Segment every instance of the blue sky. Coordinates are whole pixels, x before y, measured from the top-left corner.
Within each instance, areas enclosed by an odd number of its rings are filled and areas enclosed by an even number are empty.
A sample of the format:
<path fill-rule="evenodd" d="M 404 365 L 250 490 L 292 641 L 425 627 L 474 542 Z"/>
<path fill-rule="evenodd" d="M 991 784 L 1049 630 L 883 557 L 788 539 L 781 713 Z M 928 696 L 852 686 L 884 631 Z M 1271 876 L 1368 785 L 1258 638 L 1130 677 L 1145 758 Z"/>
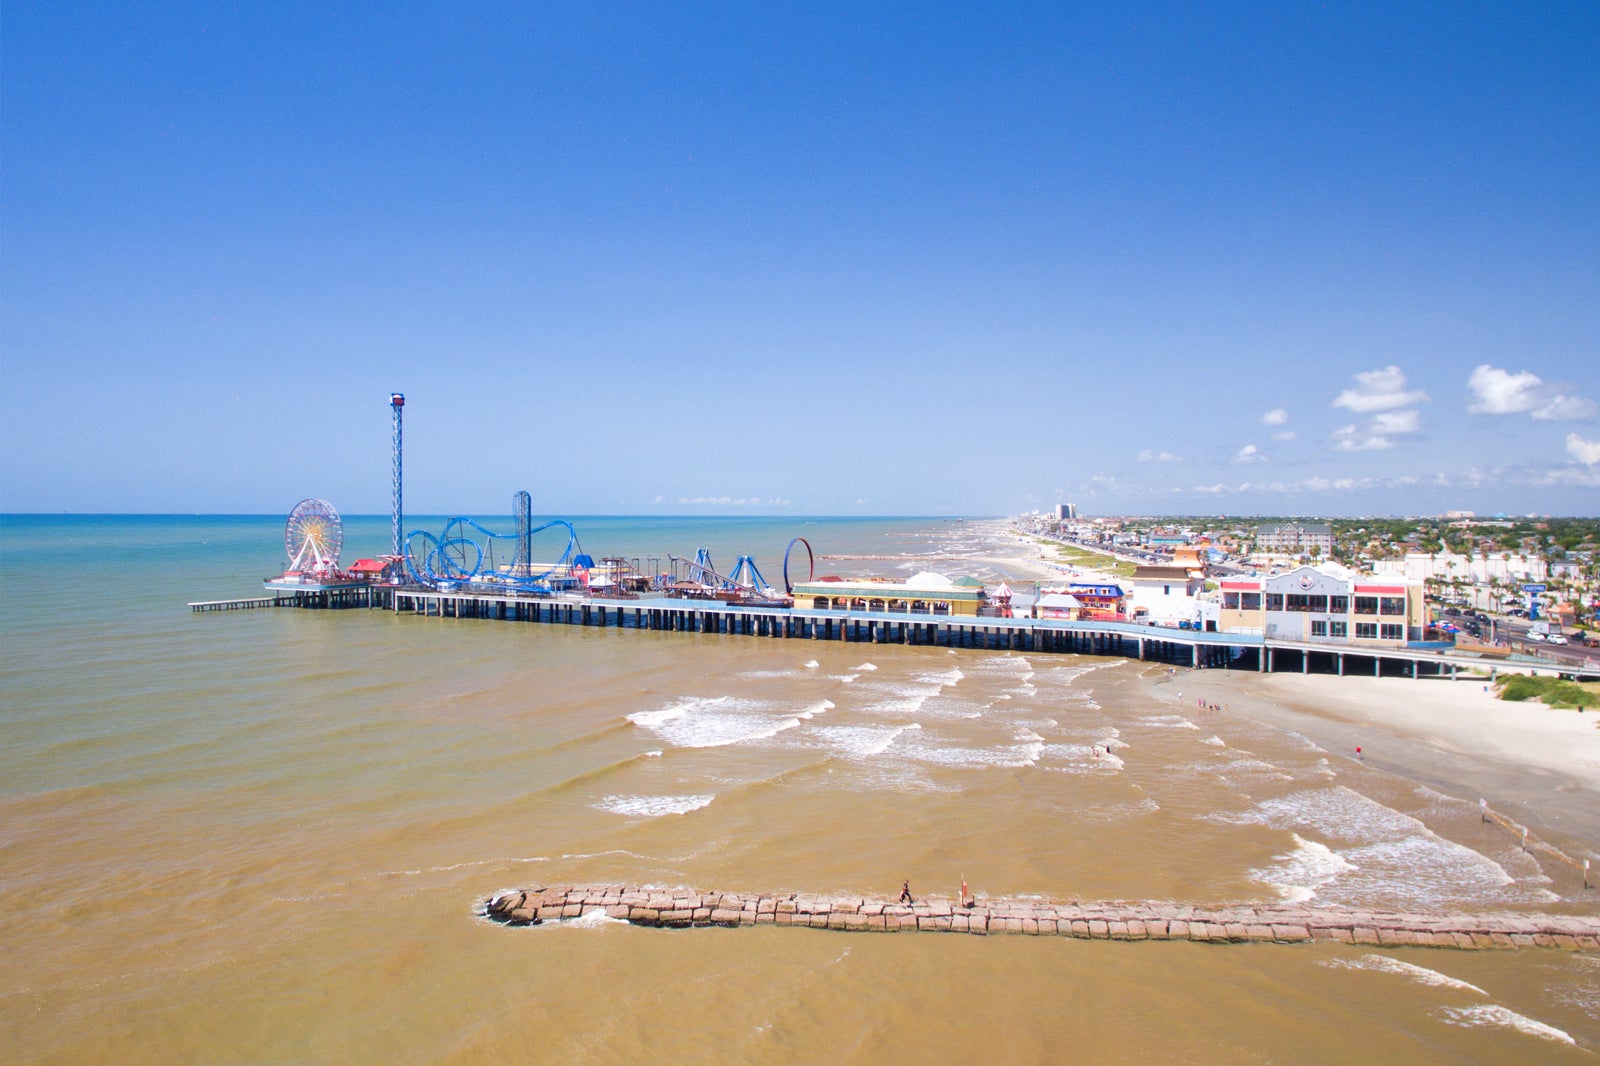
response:
<path fill-rule="evenodd" d="M 541 513 L 1001 514 L 1071 500 L 1090 513 L 1600 512 L 1600 6 L 1574 4 L 1154 5 L 1072 12 L 1061 5 L 636 5 L 580 10 L 534 5 L 78 5 L 7 3 L 0 41 L 0 510 L 277 512 L 316 495 L 353 514 L 388 510 L 389 391 L 406 392 L 407 511 L 501 513 L 524 487 Z"/>

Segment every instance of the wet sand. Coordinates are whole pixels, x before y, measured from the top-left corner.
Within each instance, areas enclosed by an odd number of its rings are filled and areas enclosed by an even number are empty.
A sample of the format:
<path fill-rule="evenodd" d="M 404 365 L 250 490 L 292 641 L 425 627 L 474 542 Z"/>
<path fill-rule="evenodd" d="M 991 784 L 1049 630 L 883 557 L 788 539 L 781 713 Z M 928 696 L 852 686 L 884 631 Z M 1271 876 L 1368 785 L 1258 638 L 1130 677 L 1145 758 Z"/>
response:
<path fill-rule="evenodd" d="M 1483 679 L 1446 680 L 1180 670 L 1175 687 L 1210 702 L 1228 705 L 1230 713 L 1302 735 L 1351 763 L 1360 745 L 1363 763 L 1473 802 L 1486 798 L 1489 806 L 1563 846 L 1576 857 L 1600 856 L 1600 713 L 1553 709 L 1534 701 L 1511 703 L 1499 700 Z M 984 554 L 989 561 L 1027 579 L 1064 580 L 1060 571 L 1032 552 L 1036 545 L 1001 522 L 986 530 L 993 539 Z M 1098 576 L 1085 569 L 1085 580 Z"/>
<path fill-rule="evenodd" d="M 1184 671 L 1179 685 L 1186 695 L 1227 706 L 1227 712 L 1301 734 L 1342 759 L 1354 763 L 1359 745 L 1365 765 L 1413 780 L 1465 800 L 1486 799 L 1491 808 L 1518 821 L 1580 859 L 1600 855 L 1600 714 L 1554 709 L 1537 702 L 1512 703 L 1499 700 L 1482 680 L 1447 680 L 1203 671 Z"/>

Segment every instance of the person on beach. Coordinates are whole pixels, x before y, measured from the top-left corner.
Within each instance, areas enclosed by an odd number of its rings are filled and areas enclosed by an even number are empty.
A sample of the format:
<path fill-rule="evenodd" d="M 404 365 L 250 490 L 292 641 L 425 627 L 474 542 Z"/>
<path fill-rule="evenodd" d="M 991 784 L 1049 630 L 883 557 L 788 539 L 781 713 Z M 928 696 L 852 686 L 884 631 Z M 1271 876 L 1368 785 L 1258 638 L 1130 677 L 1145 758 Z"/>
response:
<path fill-rule="evenodd" d="M 1359 761 L 1363 761 L 1362 747 L 1357 746 L 1355 750 L 1356 757 Z"/>
<path fill-rule="evenodd" d="M 902 891 L 899 900 L 900 903 L 909 905 L 915 903 L 909 889 L 909 884 L 908 880 L 903 883 Z"/>

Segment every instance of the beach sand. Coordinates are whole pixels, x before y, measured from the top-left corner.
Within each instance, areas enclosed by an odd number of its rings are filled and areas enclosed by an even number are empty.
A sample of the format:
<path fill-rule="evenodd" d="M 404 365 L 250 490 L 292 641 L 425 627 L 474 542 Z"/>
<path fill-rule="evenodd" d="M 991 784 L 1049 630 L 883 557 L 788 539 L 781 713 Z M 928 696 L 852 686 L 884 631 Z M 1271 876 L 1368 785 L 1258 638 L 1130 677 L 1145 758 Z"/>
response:
<path fill-rule="evenodd" d="M 1300 734 L 1339 758 L 1355 763 L 1357 745 L 1363 749 L 1361 760 L 1368 768 L 1389 772 L 1471 802 L 1486 800 L 1489 806 L 1580 858 L 1600 854 L 1600 713 L 1553 709 L 1535 702 L 1501 702 L 1482 679 L 1449 680 L 1207 671 L 1184 671 L 1179 685 L 1186 696 L 1225 706 L 1226 712 Z"/>
<path fill-rule="evenodd" d="M 1512 703 L 1499 700 L 1483 679 L 1415 679 L 1210 670 L 1180 670 L 1173 684 L 1191 704 L 1196 698 L 1228 707 L 1227 713 L 1299 734 L 1353 765 L 1357 746 L 1363 749 L 1361 762 L 1370 770 L 1387 772 L 1474 804 L 1479 800 L 1578 857 L 1600 856 L 1600 711 L 1555 710 L 1535 701 Z M 1066 581 L 1059 564 L 1039 556 L 1037 544 L 1002 523 L 993 524 L 981 558 L 1023 578 L 1055 583 Z M 1082 579 L 1113 578 L 1084 569 Z"/>

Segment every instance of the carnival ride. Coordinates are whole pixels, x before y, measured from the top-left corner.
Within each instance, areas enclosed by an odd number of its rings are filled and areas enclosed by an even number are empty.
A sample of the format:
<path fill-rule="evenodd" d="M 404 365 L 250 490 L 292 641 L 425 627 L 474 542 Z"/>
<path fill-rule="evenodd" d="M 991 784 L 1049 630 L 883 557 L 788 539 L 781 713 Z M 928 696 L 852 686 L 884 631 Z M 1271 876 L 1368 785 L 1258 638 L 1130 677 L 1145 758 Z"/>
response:
<path fill-rule="evenodd" d="M 717 570 L 706 547 L 698 548 L 693 560 L 669 555 L 673 568 L 669 590 L 675 594 L 746 603 L 775 605 L 787 603 L 790 587 L 780 590 L 770 584 L 761 573 L 753 557 L 748 555 L 739 556 L 730 573 L 724 574 Z M 787 570 L 789 554 L 785 553 L 785 582 L 788 587 Z"/>
<path fill-rule="evenodd" d="M 313 498 L 300 501 L 291 511 L 285 523 L 285 548 L 288 566 L 281 574 L 264 580 L 268 588 L 300 590 L 330 588 L 360 581 L 340 568 L 340 556 L 343 545 L 342 521 L 336 509 L 327 500 Z"/>
<path fill-rule="evenodd" d="M 313 498 L 301 501 L 291 511 L 286 521 L 285 542 L 288 564 L 285 573 L 318 576 L 335 576 L 339 574 L 339 560 L 343 542 L 342 521 L 336 509 L 326 500 Z"/>
<path fill-rule="evenodd" d="M 794 537 L 785 550 L 782 574 L 785 587 L 785 593 L 792 596 L 794 583 L 791 578 L 789 569 L 791 557 L 794 548 L 797 544 L 805 547 L 808 563 L 808 571 L 805 580 L 809 581 L 814 578 L 815 560 L 810 544 L 804 537 Z"/>
<path fill-rule="evenodd" d="M 525 491 L 514 496 L 515 533 L 496 532 L 472 518 L 461 515 L 448 520 L 438 537 L 424 530 L 411 531 L 405 539 L 404 561 L 409 578 L 418 584 L 436 588 L 450 588 L 474 584 L 509 590 L 544 594 L 585 585 L 594 560 L 583 552 L 573 525 L 564 519 L 555 519 L 534 527 L 531 522 L 531 499 Z M 548 530 L 565 530 L 566 542 L 553 563 L 533 562 L 533 537 Z"/>

